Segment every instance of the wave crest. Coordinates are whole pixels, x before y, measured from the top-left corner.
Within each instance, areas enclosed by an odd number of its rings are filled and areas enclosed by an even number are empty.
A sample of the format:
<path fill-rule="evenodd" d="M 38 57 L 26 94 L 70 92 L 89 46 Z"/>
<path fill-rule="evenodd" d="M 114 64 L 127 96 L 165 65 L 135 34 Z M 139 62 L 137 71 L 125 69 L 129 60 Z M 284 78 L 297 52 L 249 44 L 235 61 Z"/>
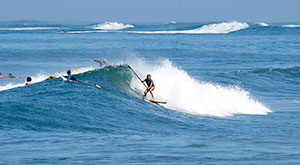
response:
<path fill-rule="evenodd" d="M 95 25 L 92 27 L 93 29 L 104 30 L 119 30 L 127 28 L 133 28 L 134 26 L 130 24 L 126 24 L 115 22 L 106 22 L 99 24 Z"/>
<path fill-rule="evenodd" d="M 291 28 L 300 27 L 300 25 L 288 24 L 290 25 L 282 25 L 282 27 L 290 27 Z"/>
<path fill-rule="evenodd" d="M 269 26 L 269 24 L 262 22 L 258 23 L 259 26 L 265 26 L 263 27 Z"/>
<path fill-rule="evenodd" d="M 140 71 L 141 75 L 151 74 L 156 87 L 154 93 L 157 100 L 166 100 L 168 103 L 164 106 L 169 109 L 197 115 L 205 115 L 223 117 L 231 116 L 237 114 L 254 114 L 265 115 L 272 110 L 269 109 L 261 103 L 257 101 L 251 96 L 249 92 L 237 86 L 222 86 L 211 83 L 199 81 L 193 78 L 184 71 L 172 65 L 172 64 L 169 60 L 165 60 L 162 64 L 153 66 L 144 63 L 140 61 L 131 65 L 136 70 Z M 131 93 L 134 91 L 139 91 L 139 93 L 143 93 L 144 88 L 142 85 L 137 79 L 133 78 L 129 84 Z"/>
<path fill-rule="evenodd" d="M 248 28 L 250 26 L 246 23 L 243 23 L 234 21 L 232 22 L 221 22 L 223 23 L 205 25 L 199 28 L 194 29 L 190 30 L 186 30 L 168 31 L 131 31 L 131 33 L 135 33 L 154 34 L 225 34 L 240 30 Z"/>

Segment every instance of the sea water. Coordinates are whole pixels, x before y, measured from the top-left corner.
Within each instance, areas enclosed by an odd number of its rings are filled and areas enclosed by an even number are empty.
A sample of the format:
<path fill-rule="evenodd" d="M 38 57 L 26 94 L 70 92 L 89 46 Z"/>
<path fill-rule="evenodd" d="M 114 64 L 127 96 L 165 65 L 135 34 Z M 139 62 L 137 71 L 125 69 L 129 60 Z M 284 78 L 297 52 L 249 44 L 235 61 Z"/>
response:
<path fill-rule="evenodd" d="M 245 22 L 165 23 L 128 23 L 108 22 L 79 25 L 59 24 L 31 21 L 0 22 L 0 72 L 4 75 L 12 74 L 24 76 L 16 79 L 0 78 L 0 164 L 47 163 L 54 164 L 59 163 L 124 164 L 131 163 L 160 164 L 168 163 L 173 164 L 285 164 L 300 163 L 300 32 L 299 23 L 249 23 Z M 167 105 L 157 105 L 144 101 L 141 96 L 146 88 L 128 67 L 128 64 L 142 80 L 150 73 L 155 85 L 154 95 L 157 100 L 167 101 Z M 60 78 L 44 81 L 49 75 L 64 76 L 69 68 L 78 80 L 99 84 L 101 89 L 81 83 L 63 82 Z M 108 60 L 108 65 L 101 67 L 89 59 Z M 25 81 L 28 76 L 32 77 L 34 84 L 25 87 Z"/>

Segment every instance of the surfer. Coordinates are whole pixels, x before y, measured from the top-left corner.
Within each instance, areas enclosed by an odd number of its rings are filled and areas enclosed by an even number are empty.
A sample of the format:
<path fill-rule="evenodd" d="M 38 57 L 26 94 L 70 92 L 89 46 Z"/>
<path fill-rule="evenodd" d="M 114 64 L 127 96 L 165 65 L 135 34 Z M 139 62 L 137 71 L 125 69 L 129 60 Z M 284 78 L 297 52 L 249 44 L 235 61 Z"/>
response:
<path fill-rule="evenodd" d="M 25 85 L 29 85 L 32 84 L 32 78 L 31 77 L 27 77 L 27 80 Z"/>
<path fill-rule="evenodd" d="M 6 78 L 8 77 L 1 74 L 3 73 L 0 73 L 0 77 L 2 78 Z"/>
<path fill-rule="evenodd" d="M 107 61 L 105 58 L 103 61 L 92 59 L 90 61 L 99 63 L 100 65 L 100 67 L 106 66 L 107 65 Z"/>
<path fill-rule="evenodd" d="M 68 76 L 63 76 L 67 78 L 67 81 L 77 81 L 77 79 L 73 76 L 75 75 L 72 75 L 70 70 L 67 71 Z"/>
<path fill-rule="evenodd" d="M 152 91 L 155 89 L 155 86 L 152 79 L 151 80 L 151 76 L 149 73 L 146 78 L 146 79 L 141 81 L 143 84 L 145 81 L 148 87 L 145 91 L 144 94 L 145 97 L 149 91 L 152 97 L 152 100 L 154 100 L 154 96 Z"/>
<path fill-rule="evenodd" d="M 50 80 L 56 78 L 56 76 L 54 75 L 50 75 L 49 77 L 44 80 Z"/>
<path fill-rule="evenodd" d="M 14 76 L 10 73 L 9 72 L 8 78 L 16 78 L 18 77 Z"/>

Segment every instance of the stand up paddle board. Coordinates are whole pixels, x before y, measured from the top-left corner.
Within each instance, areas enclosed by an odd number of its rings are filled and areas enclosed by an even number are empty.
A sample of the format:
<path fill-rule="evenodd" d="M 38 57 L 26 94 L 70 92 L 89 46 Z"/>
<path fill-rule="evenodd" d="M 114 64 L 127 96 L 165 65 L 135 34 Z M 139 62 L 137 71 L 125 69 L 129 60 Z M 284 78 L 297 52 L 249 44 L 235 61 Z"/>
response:
<path fill-rule="evenodd" d="M 145 99 L 152 103 L 161 104 L 166 104 L 168 102 L 156 100 L 150 99 L 145 97 Z"/>

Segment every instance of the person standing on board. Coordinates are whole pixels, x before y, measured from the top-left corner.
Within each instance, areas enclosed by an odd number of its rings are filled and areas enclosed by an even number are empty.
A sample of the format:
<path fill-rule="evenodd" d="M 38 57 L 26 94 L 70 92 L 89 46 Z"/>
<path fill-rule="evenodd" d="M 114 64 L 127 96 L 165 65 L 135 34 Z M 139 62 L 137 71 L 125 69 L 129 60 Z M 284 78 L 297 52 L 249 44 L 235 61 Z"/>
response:
<path fill-rule="evenodd" d="M 143 84 L 145 81 L 148 87 L 145 91 L 144 94 L 145 97 L 149 91 L 152 97 L 151 99 L 154 100 L 153 90 L 155 89 L 155 86 L 152 79 L 151 80 L 151 76 L 149 73 L 146 78 L 146 79 L 141 81 Z"/>

